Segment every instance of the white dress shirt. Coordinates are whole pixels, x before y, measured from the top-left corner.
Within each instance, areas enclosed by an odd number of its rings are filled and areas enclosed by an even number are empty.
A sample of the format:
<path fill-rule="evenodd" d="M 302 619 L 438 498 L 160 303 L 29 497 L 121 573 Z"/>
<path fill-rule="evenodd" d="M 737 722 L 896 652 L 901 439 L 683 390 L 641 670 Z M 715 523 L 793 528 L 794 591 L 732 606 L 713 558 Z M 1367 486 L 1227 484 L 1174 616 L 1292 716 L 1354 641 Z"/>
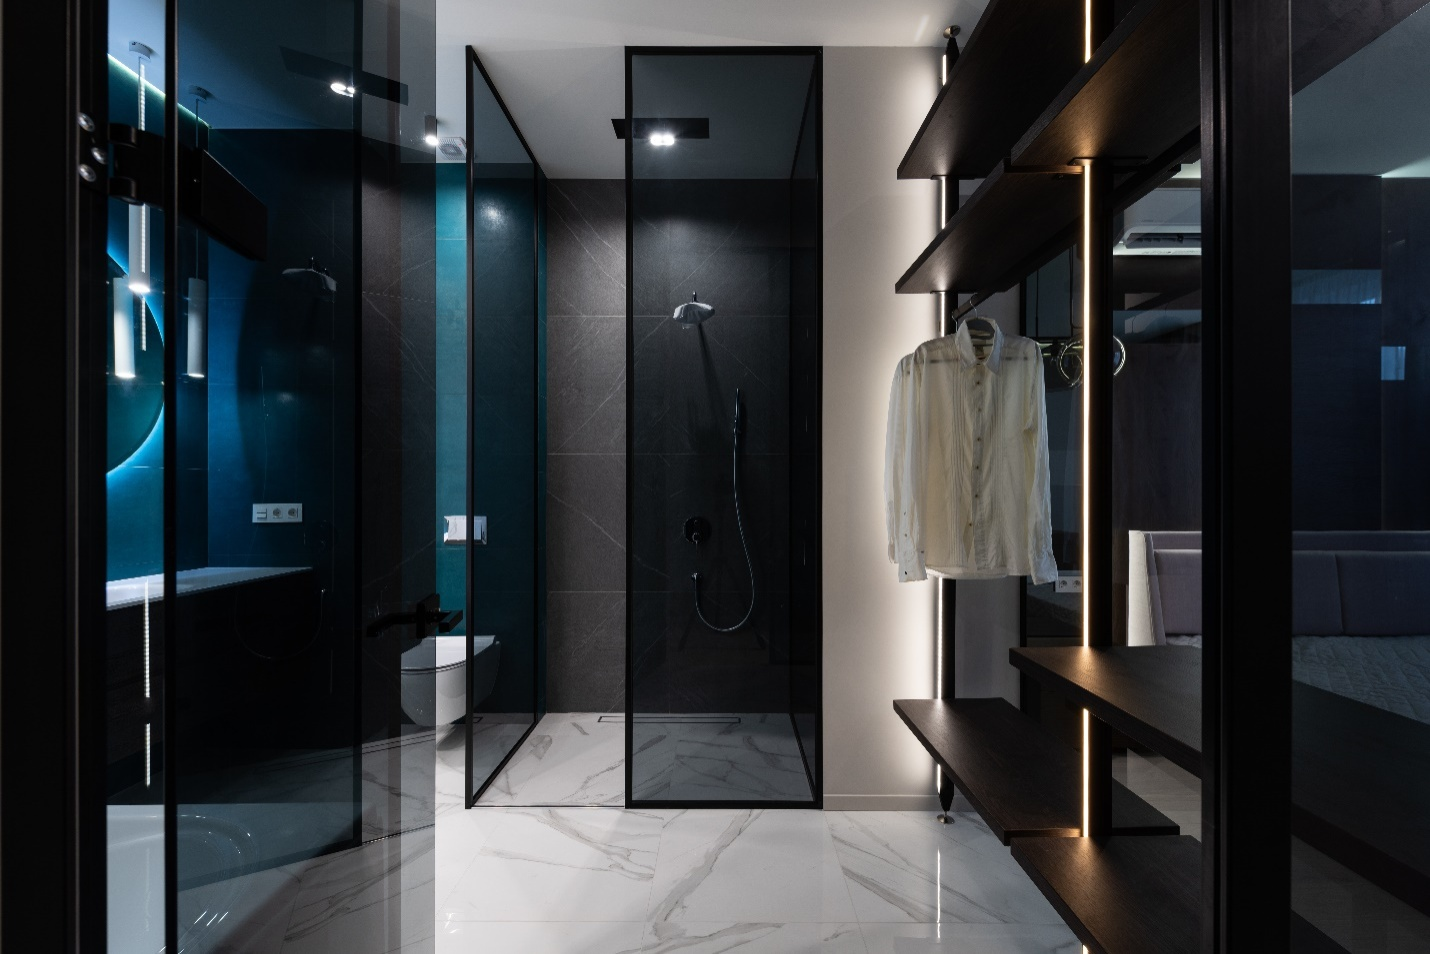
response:
<path fill-rule="evenodd" d="M 1031 577 L 1033 584 L 1052 582 L 1059 572 L 1052 554 L 1048 447 L 1043 366 L 1037 342 L 996 330 L 990 344 L 975 346 L 965 323 L 953 334 L 927 342 L 900 362 L 892 383 L 887 437 L 885 481 L 890 560 L 898 564 L 900 581 L 924 580 L 929 570 L 955 578 Z"/>

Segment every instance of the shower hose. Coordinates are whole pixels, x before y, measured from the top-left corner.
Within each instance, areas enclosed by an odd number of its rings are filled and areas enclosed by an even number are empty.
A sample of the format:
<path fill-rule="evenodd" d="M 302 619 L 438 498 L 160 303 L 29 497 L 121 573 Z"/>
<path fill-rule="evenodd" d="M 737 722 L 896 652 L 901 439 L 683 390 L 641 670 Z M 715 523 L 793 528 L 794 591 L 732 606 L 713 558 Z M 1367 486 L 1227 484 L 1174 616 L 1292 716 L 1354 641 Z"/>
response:
<path fill-rule="evenodd" d="M 737 624 L 727 627 L 716 626 L 704 617 L 700 602 L 700 575 L 698 571 L 692 574 L 695 607 L 697 615 L 701 622 L 710 629 L 719 633 L 731 633 L 742 629 L 751 619 L 755 605 L 756 585 L 753 564 L 743 523 L 740 500 L 738 459 L 741 433 L 741 417 L 739 407 L 739 394 L 737 390 L 735 419 L 732 447 L 732 480 L 735 512 L 739 534 L 749 574 L 751 592 L 749 606 L 743 618 Z"/>

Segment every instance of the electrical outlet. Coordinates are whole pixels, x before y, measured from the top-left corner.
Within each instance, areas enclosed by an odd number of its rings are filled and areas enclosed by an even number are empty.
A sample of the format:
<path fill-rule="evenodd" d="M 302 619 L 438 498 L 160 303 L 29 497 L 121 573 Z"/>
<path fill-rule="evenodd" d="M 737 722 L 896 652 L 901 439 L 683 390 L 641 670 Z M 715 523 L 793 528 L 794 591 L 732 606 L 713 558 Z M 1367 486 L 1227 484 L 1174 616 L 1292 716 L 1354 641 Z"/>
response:
<path fill-rule="evenodd" d="M 1074 574 L 1072 575 L 1060 575 L 1057 579 L 1055 585 L 1055 592 L 1064 593 L 1081 593 L 1083 590 L 1081 574 Z"/>
<path fill-rule="evenodd" d="M 252 523 L 301 523 L 303 519 L 303 505 L 299 503 L 276 503 L 272 504 L 252 504 Z"/>

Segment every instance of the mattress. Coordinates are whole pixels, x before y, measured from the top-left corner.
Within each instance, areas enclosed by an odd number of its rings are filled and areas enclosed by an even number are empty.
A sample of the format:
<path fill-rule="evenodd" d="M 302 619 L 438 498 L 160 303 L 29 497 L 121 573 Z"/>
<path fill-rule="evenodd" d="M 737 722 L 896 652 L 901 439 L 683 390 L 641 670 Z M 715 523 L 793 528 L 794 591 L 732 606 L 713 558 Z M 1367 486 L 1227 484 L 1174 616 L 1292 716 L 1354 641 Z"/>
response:
<path fill-rule="evenodd" d="M 1293 679 L 1430 725 L 1430 636 L 1362 637 L 1332 636 L 1298 636 L 1293 638 Z"/>

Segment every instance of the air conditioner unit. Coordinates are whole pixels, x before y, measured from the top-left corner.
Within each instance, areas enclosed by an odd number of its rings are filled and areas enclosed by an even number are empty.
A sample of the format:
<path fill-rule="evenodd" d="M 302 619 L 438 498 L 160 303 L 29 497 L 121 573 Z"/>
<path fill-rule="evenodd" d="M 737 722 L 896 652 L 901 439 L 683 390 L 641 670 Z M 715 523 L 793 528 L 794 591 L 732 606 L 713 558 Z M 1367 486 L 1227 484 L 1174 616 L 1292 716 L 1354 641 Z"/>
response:
<path fill-rule="evenodd" d="M 1114 255 L 1201 255 L 1201 238 L 1200 227 L 1195 225 L 1151 225 L 1127 228 L 1114 248 Z"/>
<path fill-rule="evenodd" d="M 1114 248 L 1114 255 L 1197 255 L 1201 254 L 1200 199 L 1199 189 L 1157 189 L 1127 209 L 1123 215 L 1122 231 Z"/>

